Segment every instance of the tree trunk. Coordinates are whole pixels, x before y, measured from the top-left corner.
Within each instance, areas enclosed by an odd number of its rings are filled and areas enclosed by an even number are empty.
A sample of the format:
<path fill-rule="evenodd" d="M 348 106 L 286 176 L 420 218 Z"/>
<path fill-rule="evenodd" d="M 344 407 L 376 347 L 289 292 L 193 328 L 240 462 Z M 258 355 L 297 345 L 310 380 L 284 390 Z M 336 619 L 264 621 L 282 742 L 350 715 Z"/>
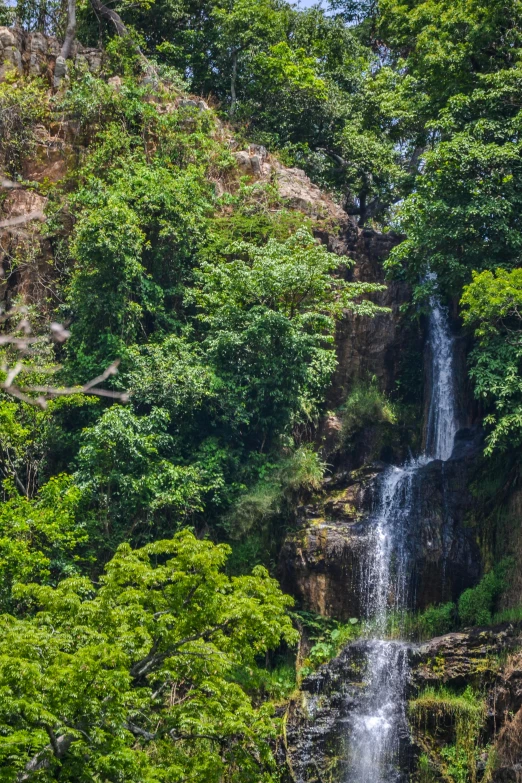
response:
<path fill-rule="evenodd" d="M 67 26 L 64 40 L 61 49 L 60 56 L 66 61 L 71 55 L 71 51 L 75 36 L 77 24 L 76 19 L 76 0 L 68 0 L 68 9 Z"/>
<path fill-rule="evenodd" d="M 147 80 L 151 82 L 157 80 L 157 72 L 155 68 L 143 53 L 138 45 L 133 40 L 127 28 L 118 13 L 105 5 L 99 0 L 91 0 L 91 4 L 94 11 L 97 16 L 104 19 L 112 24 L 118 36 L 123 38 L 127 38 L 137 53 L 144 69 Z"/>
<path fill-rule="evenodd" d="M 117 12 L 103 4 L 100 0 L 91 0 L 91 4 L 96 15 L 111 23 L 114 27 L 118 36 L 123 37 L 130 37 L 127 29 L 121 18 Z"/>
<path fill-rule="evenodd" d="M 234 50 L 233 54 L 232 65 L 231 81 L 230 88 L 231 99 L 230 112 L 230 116 L 234 116 L 235 109 L 237 102 L 236 88 L 237 78 L 238 56 L 237 50 Z"/>

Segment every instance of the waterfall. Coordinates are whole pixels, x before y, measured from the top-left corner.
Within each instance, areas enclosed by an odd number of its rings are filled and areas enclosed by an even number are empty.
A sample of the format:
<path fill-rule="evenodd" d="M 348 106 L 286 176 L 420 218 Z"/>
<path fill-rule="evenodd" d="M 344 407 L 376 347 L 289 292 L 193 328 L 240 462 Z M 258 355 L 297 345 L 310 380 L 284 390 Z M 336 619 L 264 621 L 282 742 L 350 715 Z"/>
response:
<path fill-rule="evenodd" d="M 450 332 L 447 313 L 436 298 L 432 298 L 429 323 L 429 337 L 432 357 L 431 366 L 431 397 L 428 415 L 426 446 L 425 452 L 426 456 L 432 459 L 446 460 L 450 458 L 457 426 L 456 422 L 455 381 L 453 354 L 453 341 Z"/>
<path fill-rule="evenodd" d="M 372 517 L 372 541 L 371 554 L 363 575 L 364 599 L 372 631 L 367 644 L 366 666 L 364 678 L 365 686 L 361 709 L 351 719 L 348 737 L 349 770 L 346 783 L 400 783 L 403 779 L 399 770 L 400 737 L 408 735 L 404 691 L 407 675 L 407 647 L 406 643 L 385 640 L 389 617 L 392 612 L 399 613 L 406 608 L 409 570 L 407 545 L 408 523 L 415 505 L 415 480 L 418 470 L 433 459 L 447 460 L 451 455 L 457 424 L 453 364 L 453 346 L 447 312 L 433 296 L 429 320 L 429 336 L 431 351 L 431 391 L 427 422 L 426 448 L 424 454 L 400 467 L 392 465 L 380 478 L 377 486 L 378 502 Z"/>

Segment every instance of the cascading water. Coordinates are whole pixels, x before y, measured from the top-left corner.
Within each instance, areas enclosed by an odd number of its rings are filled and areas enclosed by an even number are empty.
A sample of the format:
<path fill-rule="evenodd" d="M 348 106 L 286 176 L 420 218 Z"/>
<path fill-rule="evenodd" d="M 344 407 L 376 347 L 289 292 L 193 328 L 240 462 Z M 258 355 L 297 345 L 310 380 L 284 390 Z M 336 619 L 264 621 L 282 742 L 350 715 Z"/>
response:
<path fill-rule="evenodd" d="M 429 335 L 432 359 L 431 364 L 432 371 L 431 386 L 432 390 L 428 416 L 425 454 L 427 458 L 445 460 L 450 458 L 453 447 L 455 434 L 458 428 L 456 410 L 453 342 L 449 327 L 447 312 L 436 299 L 432 298 L 429 325 Z"/>
<path fill-rule="evenodd" d="M 447 313 L 436 298 L 432 298 L 429 322 L 429 337 L 431 349 L 431 395 L 428 416 L 425 454 L 401 467 L 393 466 L 382 475 L 378 487 L 378 503 L 373 518 L 373 546 L 363 579 L 367 615 L 371 620 L 372 634 L 367 643 L 365 686 L 362 708 L 352 717 L 349 736 L 349 771 L 346 783 L 397 783 L 402 780 L 399 765 L 400 737 L 407 734 L 404 693 L 407 670 L 407 647 L 405 643 L 384 640 L 390 615 L 406 609 L 408 588 L 408 560 L 407 545 L 408 523 L 415 505 L 416 472 L 433 459 L 447 460 L 451 455 L 457 424 L 453 363 L 453 348 Z"/>

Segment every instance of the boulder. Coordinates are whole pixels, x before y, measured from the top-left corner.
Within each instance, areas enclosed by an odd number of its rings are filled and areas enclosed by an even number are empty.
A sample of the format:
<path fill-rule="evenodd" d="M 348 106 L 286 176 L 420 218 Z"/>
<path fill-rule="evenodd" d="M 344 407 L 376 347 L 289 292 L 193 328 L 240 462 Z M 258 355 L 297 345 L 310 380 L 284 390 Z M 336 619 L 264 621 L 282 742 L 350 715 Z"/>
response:
<path fill-rule="evenodd" d="M 446 685 L 459 689 L 472 685 L 477 688 L 490 687 L 499 681 L 500 663 L 501 657 L 518 648 L 522 642 L 520 629 L 510 623 L 490 628 L 475 628 L 456 633 L 451 633 L 412 647 L 410 651 L 410 687 L 413 694 L 428 686 L 436 686 Z M 512 683 L 518 682 L 522 671 L 518 671 L 517 676 L 512 679 Z M 501 701 L 496 708 L 502 711 Z M 511 698 L 506 698 L 506 702 L 512 703 Z M 522 690 L 518 696 L 522 699 Z"/>

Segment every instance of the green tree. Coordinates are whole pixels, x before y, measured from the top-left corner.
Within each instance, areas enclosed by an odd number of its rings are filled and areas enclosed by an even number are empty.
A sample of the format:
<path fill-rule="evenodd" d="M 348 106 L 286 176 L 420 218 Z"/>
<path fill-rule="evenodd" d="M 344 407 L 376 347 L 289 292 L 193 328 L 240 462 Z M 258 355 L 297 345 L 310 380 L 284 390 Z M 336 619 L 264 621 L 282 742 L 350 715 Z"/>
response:
<path fill-rule="evenodd" d="M 49 480 L 32 500 L 22 496 L 13 489 L 0 505 L 0 606 L 3 611 L 11 611 L 17 606 L 12 594 L 13 584 L 27 582 L 55 583 L 60 579 L 78 571 L 84 557 L 87 536 L 85 526 L 79 519 L 80 490 L 73 484 L 71 476 L 61 475 Z M 9 486 L 4 483 L 4 495 Z"/>
<path fill-rule="evenodd" d="M 175 529 L 190 520 L 195 513 L 203 510 L 202 501 L 204 478 L 198 465 L 176 463 L 176 442 L 168 432 L 169 414 L 162 408 L 153 408 L 147 416 L 137 416 L 128 408 L 115 406 L 105 411 L 93 427 L 85 428 L 77 458 L 78 469 L 75 475 L 76 482 L 82 491 L 87 507 L 93 509 L 100 529 L 92 532 L 94 544 L 96 539 L 104 552 L 110 552 L 123 540 L 133 538 L 148 540 L 162 530 Z"/>
<path fill-rule="evenodd" d="M 513 448 L 522 445 L 522 269 L 515 269 L 510 272 L 501 269 L 473 274 L 473 280 L 464 290 L 462 301 L 464 323 L 473 329 L 477 343 L 471 354 L 471 365 L 470 374 L 474 383 L 476 397 L 483 401 L 489 411 L 484 421 L 489 429 L 486 454 Z"/>
<path fill-rule="evenodd" d="M 396 64 L 425 96 L 418 120 L 425 128 L 422 152 L 423 163 L 413 191 L 399 210 L 398 226 L 408 237 L 392 254 L 388 267 L 417 285 L 430 269 L 438 274 L 440 284 L 450 295 L 458 295 L 471 276 L 471 271 L 500 266 L 506 268 L 519 264 L 522 236 L 519 216 L 521 184 L 520 151 L 520 112 L 516 96 L 520 89 L 520 43 L 522 39 L 519 3 L 439 2 L 429 0 L 404 4 L 383 0 L 381 7 L 380 27 L 393 51 L 402 58 Z"/>
<path fill-rule="evenodd" d="M 452 96 L 459 94 L 469 94 L 478 86 L 481 75 L 512 67 L 516 63 L 521 39 L 521 9 L 517 0 L 455 0 L 379 0 L 375 33 L 386 46 L 398 69 L 417 79 L 424 92 L 429 96 L 427 119 L 434 119 Z"/>
<path fill-rule="evenodd" d="M 262 448 L 287 426 L 315 412 L 336 364 L 332 345 L 336 320 L 348 309 L 361 315 L 371 315 L 384 310 L 360 296 L 383 288 L 377 284 L 349 283 L 331 273 L 338 267 L 338 258 L 316 242 L 307 229 L 300 229 L 285 242 L 270 240 L 263 248 L 243 241 L 229 247 L 228 257 L 219 262 L 203 261 L 196 277 L 196 286 L 189 296 L 195 299 L 206 333 L 203 345 L 221 387 L 226 415 L 243 439 L 253 429 L 254 437 Z"/>
<path fill-rule="evenodd" d="M 160 541 L 136 551 L 123 544 L 107 567 L 98 589 L 87 579 L 75 578 L 62 581 L 57 588 L 30 586 L 18 588 L 18 599 L 33 609 L 31 614 L 21 621 L 4 614 L 0 644 L 0 726 L 0 761 L 2 781 L 59 780 L 79 782 L 99 778 L 108 781 L 151 781 L 166 780 L 200 783 L 271 780 L 275 767 L 270 745 L 277 729 L 270 704 L 255 706 L 236 679 L 244 668 L 256 672 L 260 658 L 283 641 L 293 644 L 296 636 L 286 611 L 291 601 L 261 567 L 248 576 L 229 578 L 222 572 L 229 548 L 199 541 L 188 530 L 167 541 Z"/>

